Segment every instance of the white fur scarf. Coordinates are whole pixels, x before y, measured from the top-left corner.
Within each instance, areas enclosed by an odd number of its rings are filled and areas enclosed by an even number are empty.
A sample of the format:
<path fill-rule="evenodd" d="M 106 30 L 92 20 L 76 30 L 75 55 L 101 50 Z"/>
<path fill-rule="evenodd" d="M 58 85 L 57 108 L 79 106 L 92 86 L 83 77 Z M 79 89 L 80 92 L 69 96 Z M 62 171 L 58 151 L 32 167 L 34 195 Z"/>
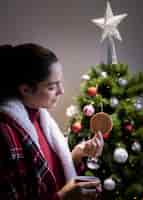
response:
<path fill-rule="evenodd" d="M 65 176 L 67 181 L 76 176 L 76 172 L 73 163 L 70 151 L 66 140 L 56 123 L 47 110 L 41 107 L 40 112 L 40 122 L 45 135 L 48 141 L 52 148 L 59 157 L 62 163 L 62 165 L 64 169 Z M 6 112 L 9 115 L 30 135 L 32 140 L 36 144 L 40 151 L 41 151 L 36 130 L 34 126 L 31 122 L 29 118 L 28 114 L 24 106 L 21 101 L 17 100 L 9 101 L 5 104 L 6 105 L 0 106 L 0 111 Z"/>

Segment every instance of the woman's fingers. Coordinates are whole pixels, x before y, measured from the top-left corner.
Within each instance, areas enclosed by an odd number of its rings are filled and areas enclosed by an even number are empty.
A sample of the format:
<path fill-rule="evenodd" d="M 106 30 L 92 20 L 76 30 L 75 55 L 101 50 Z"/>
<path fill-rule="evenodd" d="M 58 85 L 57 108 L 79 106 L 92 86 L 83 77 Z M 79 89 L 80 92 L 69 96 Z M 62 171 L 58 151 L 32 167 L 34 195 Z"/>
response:
<path fill-rule="evenodd" d="M 95 156 L 99 156 L 101 151 L 102 146 L 101 145 L 100 140 L 96 138 L 97 139 L 91 142 L 95 145 L 96 143 Z"/>
<path fill-rule="evenodd" d="M 90 188 L 94 189 L 95 187 L 95 190 L 97 186 L 101 185 L 101 183 L 99 179 L 98 179 L 94 181 L 77 182 L 76 186 L 77 184 L 77 187 L 89 189 L 88 188 L 92 189 Z"/>
<path fill-rule="evenodd" d="M 92 139 L 93 145 L 95 143 L 97 146 L 97 150 L 96 148 L 97 151 L 97 155 L 96 153 L 97 156 L 101 155 L 103 149 L 104 143 L 103 137 L 101 132 L 99 132 L 96 134 L 95 135 Z"/>
<path fill-rule="evenodd" d="M 104 143 L 104 141 L 103 136 L 101 132 L 102 131 L 98 131 L 97 136 L 100 140 L 103 145 Z"/>
<path fill-rule="evenodd" d="M 81 195 L 82 198 L 80 199 L 85 200 L 96 200 L 98 195 L 102 192 L 102 188 L 100 180 L 95 178 L 96 179 L 92 181 L 78 182 L 76 184 L 77 189 L 80 191 Z"/>
<path fill-rule="evenodd" d="M 92 156 L 90 157 L 100 156 L 102 153 L 104 142 L 103 137 L 101 132 L 98 132 L 93 138 L 83 142 L 76 146 L 78 147 L 80 151 L 81 157 L 86 156 Z M 79 150 L 78 153 L 79 155 Z"/>
<path fill-rule="evenodd" d="M 91 140 L 87 140 L 89 141 L 85 142 L 84 152 L 86 156 L 87 156 L 91 155 L 92 151 L 91 144 Z"/>
<path fill-rule="evenodd" d="M 101 192 L 97 189 L 102 186 L 101 185 L 100 180 L 97 178 L 96 178 L 91 181 L 83 181 L 79 179 L 79 180 L 75 178 L 68 182 L 58 193 L 61 198 L 62 199 L 67 200 L 71 200 L 76 199 L 81 200 L 85 199 L 86 200 L 94 200 L 94 197 L 100 193 Z M 96 200 L 96 197 L 95 199 Z"/>
<path fill-rule="evenodd" d="M 101 131 L 98 131 L 92 139 L 92 140 L 96 140 L 98 138 L 100 141 L 102 145 L 104 142 L 103 137 Z"/>

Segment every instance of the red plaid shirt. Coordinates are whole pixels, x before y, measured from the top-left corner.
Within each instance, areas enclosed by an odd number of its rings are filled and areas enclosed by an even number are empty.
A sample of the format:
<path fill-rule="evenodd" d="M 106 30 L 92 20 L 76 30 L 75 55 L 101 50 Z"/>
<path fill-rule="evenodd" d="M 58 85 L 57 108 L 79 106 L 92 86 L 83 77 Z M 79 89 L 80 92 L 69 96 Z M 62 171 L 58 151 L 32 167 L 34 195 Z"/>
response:
<path fill-rule="evenodd" d="M 30 136 L 10 117 L 6 114 L 0 113 L 0 199 L 5 200 L 60 200 L 56 192 L 56 183 L 55 178 L 51 171 L 50 171 L 48 167 L 48 163 L 44 160 L 36 145 L 32 141 Z"/>

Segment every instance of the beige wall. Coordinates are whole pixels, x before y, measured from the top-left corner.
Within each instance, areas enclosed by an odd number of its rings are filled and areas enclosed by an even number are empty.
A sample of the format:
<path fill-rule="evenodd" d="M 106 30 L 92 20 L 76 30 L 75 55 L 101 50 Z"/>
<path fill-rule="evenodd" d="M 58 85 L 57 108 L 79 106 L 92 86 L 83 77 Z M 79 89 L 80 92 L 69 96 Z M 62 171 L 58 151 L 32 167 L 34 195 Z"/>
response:
<path fill-rule="evenodd" d="M 35 42 L 40 43 L 54 50 L 60 58 L 64 66 L 65 84 L 65 93 L 55 111 L 54 115 L 63 130 L 66 130 L 66 118 L 65 113 L 66 107 L 72 103 L 73 101 L 72 97 L 78 94 L 81 75 L 87 71 L 90 65 L 94 65 L 106 60 L 106 44 L 101 45 L 99 41 L 101 34 L 100 29 L 90 22 L 90 19 L 94 18 L 103 17 L 105 9 L 105 0 L 71 0 L 73 1 L 65 0 L 0 0 L 0 43 L 11 43 L 16 44 L 22 42 Z M 123 43 L 116 42 L 118 55 L 120 62 L 128 63 L 132 71 L 138 71 L 142 70 L 143 58 L 142 52 L 143 50 L 143 11 L 142 13 L 143 4 L 142 0 L 116 0 L 111 1 L 114 14 L 121 14 L 126 12 L 130 15 L 118 26 L 123 39 Z"/>

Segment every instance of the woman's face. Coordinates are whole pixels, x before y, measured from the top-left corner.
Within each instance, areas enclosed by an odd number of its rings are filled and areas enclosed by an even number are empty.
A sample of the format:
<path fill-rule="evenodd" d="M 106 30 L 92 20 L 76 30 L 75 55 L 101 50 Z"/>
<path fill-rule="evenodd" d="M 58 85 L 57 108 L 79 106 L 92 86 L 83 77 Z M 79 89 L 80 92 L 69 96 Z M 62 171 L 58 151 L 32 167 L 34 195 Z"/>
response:
<path fill-rule="evenodd" d="M 64 92 L 63 84 L 63 80 L 62 65 L 58 62 L 54 63 L 53 63 L 51 67 L 51 73 L 47 80 L 45 80 L 37 84 L 37 86 L 36 90 L 28 94 L 22 95 L 24 104 L 32 108 L 39 108 L 41 107 L 50 109 L 51 108 L 55 107 L 56 104 L 61 94 L 62 95 Z"/>

